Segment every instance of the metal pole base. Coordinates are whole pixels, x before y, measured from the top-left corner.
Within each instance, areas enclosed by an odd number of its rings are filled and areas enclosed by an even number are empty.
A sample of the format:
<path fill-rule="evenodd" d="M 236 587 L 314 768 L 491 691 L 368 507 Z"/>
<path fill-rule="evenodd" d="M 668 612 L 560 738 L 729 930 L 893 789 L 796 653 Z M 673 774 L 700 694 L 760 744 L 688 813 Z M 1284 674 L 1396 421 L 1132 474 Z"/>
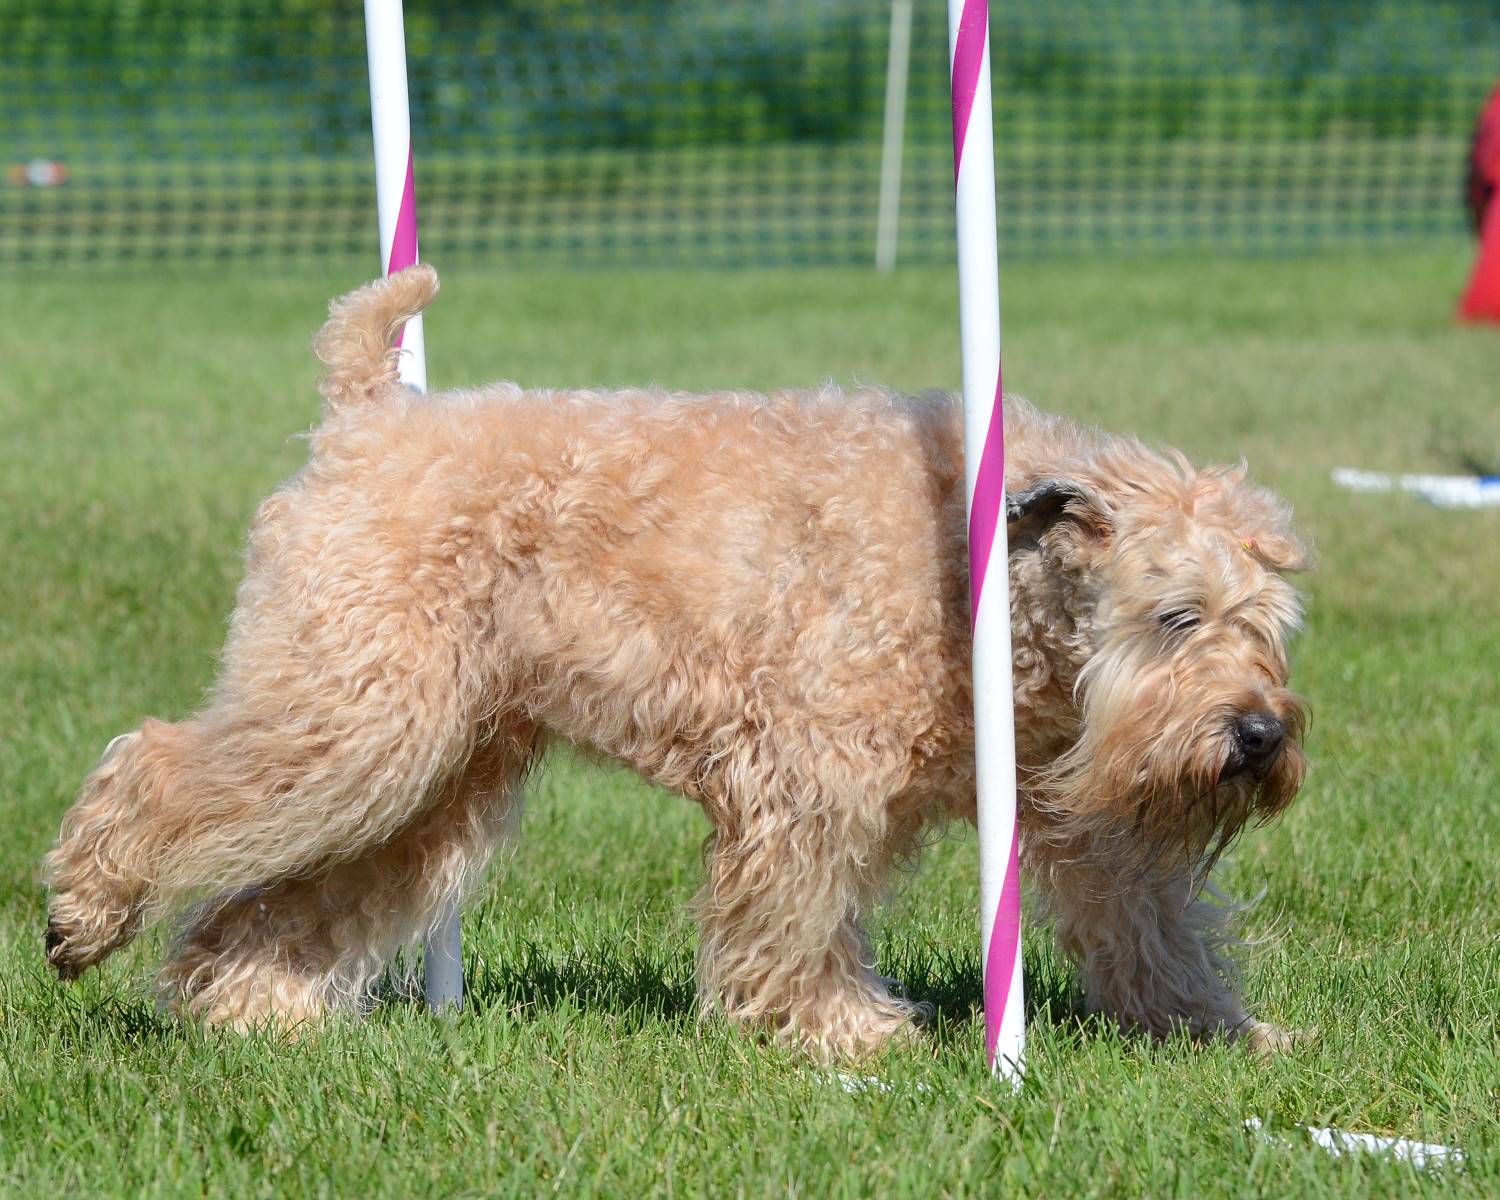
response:
<path fill-rule="evenodd" d="M 450 900 L 439 913 L 427 935 L 424 948 L 424 995 L 429 1008 L 435 1013 L 459 1013 L 463 1006 L 464 976 L 461 954 L 461 936 L 460 915 L 456 902 Z"/>

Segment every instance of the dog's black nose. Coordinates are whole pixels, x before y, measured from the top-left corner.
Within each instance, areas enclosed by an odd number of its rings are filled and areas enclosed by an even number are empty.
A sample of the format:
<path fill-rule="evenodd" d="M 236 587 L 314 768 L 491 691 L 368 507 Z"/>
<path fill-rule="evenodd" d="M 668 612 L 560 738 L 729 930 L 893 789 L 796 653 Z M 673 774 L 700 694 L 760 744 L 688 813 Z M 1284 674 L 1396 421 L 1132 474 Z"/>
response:
<path fill-rule="evenodd" d="M 1233 728 L 1235 740 L 1247 766 L 1252 770 L 1259 770 L 1269 765 L 1280 751 L 1285 741 L 1286 730 L 1282 722 L 1269 712 L 1246 713 L 1236 718 Z"/>

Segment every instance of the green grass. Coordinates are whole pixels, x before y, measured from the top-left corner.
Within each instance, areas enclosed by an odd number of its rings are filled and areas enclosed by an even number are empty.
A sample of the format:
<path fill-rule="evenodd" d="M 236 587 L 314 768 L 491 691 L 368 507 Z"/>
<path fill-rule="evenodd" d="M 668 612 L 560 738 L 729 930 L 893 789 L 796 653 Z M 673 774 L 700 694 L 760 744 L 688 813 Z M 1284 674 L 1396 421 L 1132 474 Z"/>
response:
<path fill-rule="evenodd" d="M 43 970 L 37 865 L 78 782 L 109 737 L 147 715 L 182 716 L 209 682 L 239 570 L 239 544 L 259 496 L 299 465 L 316 406 L 307 342 L 329 296 L 354 278 L 34 278 L 6 291 L 0 342 L 0 781 L 8 808 L 0 861 L 0 1192 L 18 1195 L 383 1195 L 568 1193 L 714 1195 L 1348 1196 L 1500 1191 L 1500 915 L 1500 686 L 1496 671 L 1500 513 L 1439 512 L 1410 499 L 1348 495 L 1327 482 L 1333 465 L 1446 470 L 1500 459 L 1499 336 L 1450 323 L 1462 261 L 1436 253 L 1379 259 L 1018 268 L 1006 274 L 1008 381 L 1047 407 L 1175 443 L 1197 458 L 1248 456 L 1258 477 L 1286 491 L 1320 550 L 1295 676 L 1316 707 L 1310 785 L 1283 823 L 1245 839 L 1222 875 L 1236 895 L 1264 894 L 1249 916 L 1248 990 L 1259 1013 L 1321 1035 L 1291 1056 L 1264 1065 L 1229 1047 L 1151 1046 L 1077 1018 L 1044 930 L 1028 935 L 1030 1075 L 1020 1096 L 1007 1096 L 980 1066 L 973 840 L 956 832 L 933 849 L 878 921 L 880 964 L 940 1010 L 933 1035 L 872 1065 L 893 1089 L 849 1095 L 807 1062 L 697 1019 L 692 998 L 693 931 L 683 912 L 699 876 L 700 815 L 623 775 L 557 760 L 535 786 L 518 851 L 466 921 L 469 1009 L 449 1024 L 400 999 L 299 1043 L 198 1032 L 156 1014 L 147 987 L 156 938 L 67 989 Z M 914 387 L 956 382 L 954 287 L 948 273 L 514 276 L 451 270 L 428 328 L 436 384 L 511 376 L 536 384 L 782 385 L 852 377 Z M 1466 1173 L 1444 1178 L 1388 1163 L 1257 1144 L 1240 1127 L 1251 1116 L 1458 1142 L 1470 1155 Z"/>

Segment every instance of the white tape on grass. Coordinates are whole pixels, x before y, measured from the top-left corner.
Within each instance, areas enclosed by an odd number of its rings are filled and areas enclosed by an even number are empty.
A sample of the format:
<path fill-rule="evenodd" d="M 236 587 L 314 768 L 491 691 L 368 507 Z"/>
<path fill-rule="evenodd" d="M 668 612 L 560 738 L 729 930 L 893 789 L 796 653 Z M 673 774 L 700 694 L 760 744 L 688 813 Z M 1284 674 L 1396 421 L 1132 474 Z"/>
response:
<path fill-rule="evenodd" d="M 885 1093 L 894 1093 L 903 1090 L 875 1075 L 860 1076 L 837 1071 L 833 1077 L 845 1093 L 856 1094 L 872 1092 Z M 931 1090 L 925 1083 L 917 1082 L 911 1085 L 912 1090 L 922 1094 Z"/>
<path fill-rule="evenodd" d="M 1402 490 L 1414 493 L 1435 506 L 1449 508 L 1474 508 L 1500 506 L 1500 476 L 1463 476 L 1412 474 L 1397 475 L 1346 468 L 1337 468 L 1332 473 L 1333 482 L 1353 491 L 1380 493 Z"/>
<path fill-rule="evenodd" d="M 1380 1156 L 1407 1163 L 1419 1169 L 1434 1167 L 1461 1168 L 1464 1162 L 1464 1153 L 1456 1147 L 1326 1128 L 1297 1125 L 1296 1129 L 1306 1135 L 1311 1142 L 1334 1156 L 1365 1154 Z M 1269 1144 L 1289 1147 L 1297 1144 L 1293 1139 L 1267 1131 L 1258 1118 L 1246 1119 L 1245 1127 Z"/>

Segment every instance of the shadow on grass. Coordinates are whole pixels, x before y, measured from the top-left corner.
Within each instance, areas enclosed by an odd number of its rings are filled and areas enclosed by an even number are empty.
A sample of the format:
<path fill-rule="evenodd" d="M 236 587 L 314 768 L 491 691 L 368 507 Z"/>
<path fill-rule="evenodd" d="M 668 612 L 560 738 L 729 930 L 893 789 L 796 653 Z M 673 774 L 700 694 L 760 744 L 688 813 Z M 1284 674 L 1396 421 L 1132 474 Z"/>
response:
<path fill-rule="evenodd" d="M 622 1034 L 667 1027 L 689 1037 L 700 1018 L 693 959 L 689 946 L 648 948 L 601 945 L 566 948 L 529 942 L 498 959 L 469 962 L 465 1004 L 473 1015 L 502 1011 L 523 1022 L 578 1011 L 610 1014 Z M 931 1008 L 924 1026 L 936 1049 L 969 1051 L 974 1025 L 981 1020 L 982 986 L 974 953 L 916 941 L 884 946 L 878 969 L 896 978 L 899 994 Z M 147 998 L 100 995 L 93 989 L 63 988 L 51 980 L 50 1022 L 60 1043 L 75 1051 L 97 1051 L 99 1046 L 135 1047 L 213 1040 L 213 1033 L 158 1010 Z M 1107 1023 L 1084 1017 L 1077 1007 L 1071 975 L 1054 955 L 1041 952 L 1026 954 L 1025 1018 L 1029 1026 L 1071 1027 L 1084 1036 L 1114 1034 Z M 375 1008 L 417 1010 L 423 1003 L 418 977 L 388 982 Z M 269 1031 L 253 1040 L 281 1042 L 285 1035 Z"/>
<path fill-rule="evenodd" d="M 103 990 L 109 985 L 90 980 L 72 985 L 58 981 L 48 969 L 29 973 L 29 990 L 36 998 L 33 1020 L 47 1029 L 57 1045 L 80 1054 L 96 1054 L 101 1046 L 136 1047 L 182 1041 L 195 1035 L 198 1028 L 158 1009 L 153 999 L 133 987 L 116 995 Z"/>
<path fill-rule="evenodd" d="M 467 998 L 476 1010 L 503 1009 L 517 1016 L 571 1007 L 607 1011 L 625 1018 L 631 1029 L 648 1024 L 689 1025 L 697 1019 L 697 996 L 691 955 L 683 947 L 654 950 L 588 947 L 571 954 L 528 941 L 518 956 L 511 955 L 498 962 L 483 962 L 471 970 L 467 983 Z"/>
<path fill-rule="evenodd" d="M 602 1010 L 623 1018 L 630 1028 L 664 1024 L 685 1028 L 697 1021 L 698 1005 L 691 950 L 687 947 L 650 949 L 591 946 L 570 954 L 529 941 L 518 955 L 472 965 L 467 983 L 467 999 L 475 1011 L 502 1009 L 520 1017 L 569 1008 Z M 940 1047 L 968 1038 L 968 1027 L 981 1019 L 982 985 L 974 955 L 926 943 L 884 946 L 879 969 L 896 979 L 899 993 L 932 1009 L 928 1029 Z M 1080 1017 L 1071 972 L 1052 954 L 1026 954 L 1025 1020 L 1056 1026 L 1078 1024 Z"/>
<path fill-rule="evenodd" d="M 899 982 L 901 995 L 930 1007 L 933 1015 L 927 1027 L 940 1048 L 967 1039 L 969 1026 L 982 1020 L 983 986 L 977 957 L 969 950 L 961 951 L 928 943 L 913 942 L 885 947 L 880 968 Z M 1053 954 L 1028 950 L 1024 956 L 1024 1010 L 1026 1022 L 1055 1026 L 1077 1024 L 1081 1015 L 1076 999 L 1072 974 Z"/>

